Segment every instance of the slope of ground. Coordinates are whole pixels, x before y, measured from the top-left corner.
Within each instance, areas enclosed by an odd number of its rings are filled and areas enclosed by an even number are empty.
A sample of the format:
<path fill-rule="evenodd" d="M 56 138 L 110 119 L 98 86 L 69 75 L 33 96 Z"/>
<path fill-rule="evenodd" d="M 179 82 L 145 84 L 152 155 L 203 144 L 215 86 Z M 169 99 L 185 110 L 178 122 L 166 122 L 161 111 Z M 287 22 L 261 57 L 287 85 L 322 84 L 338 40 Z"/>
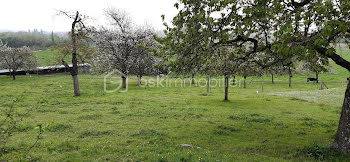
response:
<path fill-rule="evenodd" d="M 42 51 L 38 51 L 36 54 L 38 58 L 39 64 L 39 66 L 48 66 L 57 65 L 61 65 L 61 64 L 59 60 L 59 56 L 60 56 L 58 51 L 48 50 L 44 50 Z M 71 57 L 69 54 L 67 57 L 66 55 L 65 61 L 69 63 L 71 62 Z"/>
<path fill-rule="evenodd" d="M 305 84 L 305 76 L 296 76 L 293 80 L 293 88 L 288 88 L 285 77 L 276 77 L 280 81 L 275 84 L 263 84 L 251 82 L 246 89 L 236 86 L 230 88 L 229 96 L 230 102 L 223 102 L 224 87 L 212 87 L 210 94 L 206 92 L 206 88 L 198 86 L 186 87 L 175 86 L 161 87 L 136 87 L 136 77 L 130 78 L 129 89 L 127 93 L 104 93 L 104 76 L 90 75 L 80 75 L 82 97 L 73 97 L 71 76 L 65 74 L 41 76 L 19 76 L 17 81 L 13 81 L 7 77 L 0 77 L 0 109 L 5 109 L 16 99 L 15 107 L 22 111 L 30 107 L 38 105 L 27 119 L 18 126 L 18 131 L 14 133 L 9 146 L 15 150 L 22 150 L 30 146 L 34 142 L 37 131 L 35 127 L 37 123 L 49 124 L 42 138 L 34 149 L 28 155 L 32 160 L 60 161 L 75 160 L 150 161 L 269 161 L 332 160 L 349 160 L 349 157 L 333 152 L 327 148 L 332 143 L 337 127 L 341 106 L 338 102 L 327 102 L 269 95 L 269 93 L 303 91 L 315 91 L 319 88 L 319 84 Z M 328 80 L 329 76 L 321 76 L 330 88 L 342 88 L 341 83 Z M 200 147 L 200 149 L 184 148 L 179 144 L 188 144 Z M 268 78 L 264 77 L 264 81 L 268 82 Z M 107 86 L 113 86 L 110 82 Z"/>

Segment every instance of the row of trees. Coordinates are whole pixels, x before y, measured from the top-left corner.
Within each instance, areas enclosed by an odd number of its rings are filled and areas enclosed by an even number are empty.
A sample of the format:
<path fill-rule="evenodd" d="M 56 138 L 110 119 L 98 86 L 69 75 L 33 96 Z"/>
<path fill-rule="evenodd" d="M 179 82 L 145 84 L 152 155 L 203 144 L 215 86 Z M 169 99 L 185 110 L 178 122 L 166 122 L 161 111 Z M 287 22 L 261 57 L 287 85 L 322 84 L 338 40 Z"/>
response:
<path fill-rule="evenodd" d="M 231 74 L 240 73 L 244 74 L 257 68 L 250 68 L 256 66 L 260 69 L 287 67 L 291 81 L 292 69 L 298 61 L 304 61 L 314 68 L 315 73 L 325 68 L 329 58 L 337 64 L 350 71 L 350 63 L 337 54 L 332 44 L 340 39 L 349 44 L 350 28 L 350 2 L 346 0 L 288 0 L 284 1 L 276 0 L 261 0 L 257 1 L 235 0 L 224 1 L 214 0 L 180 0 L 174 5 L 180 12 L 173 18 L 172 25 L 165 24 L 166 30 L 166 37 L 156 39 L 161 44 L 157 54 L 172 63 L 172 69 L 185 72 L 192 73 L 194 69 L 199 73 L 208 74 L 207 68 L 218 67 L 211 70 L 216 74 L 223 74 L 226 78 Z M 350 152 L 350 106 L 350 81 L 346 91 L 338 129 L 332 148 L 345 152 Z M 245 66 L 240 68 L 237 66 Z"/>
<path fill-rule="evenodd" d="M 1 40 L 7 44 L 7 46 L 15 48 L 19 48 L 25 46 L 29 47 L 32 49 L 37 49 L 35 50 L 41 49 L 45 49 L 49 48 L 57 43 L 66 42 L 69 40 L 67 35 L 51 32 L 52 33 L 47 33 L 42 31 L 32 30 L 34 31 L 22 32 L 6 32 L 0 33 L 0 40 Z"/>
<path fill-rule="evenodd" d="M 228 82 L 230 75 L 234 77 L 239 75 L 244 77 L 244 88 L 248 76 L 262 76 L 266 71 L 272 74 L 272 83 L 274 74 L 290 74 L 289 84 L 291 87 L 292 70 L 299 57 L 294 57 L 284 56 L 284 61 L 274 61 L 274 58 L 261 52 L 251 52 L 246 56 L 242 56 L 242 53 L 246 53 L 252 47 L 256 45 L 255 42 L 248 44 L 247 41 L 239 45 L 233 46 L 228 42 L 222 43 L 216 36 L 218 31 L 210 31 L 215 25 L 219 25 L 209 16 L 202 18 L 203 25 L 194 17 L 191 23 L 181 29 L 171 28 L 165 23 L 167 37 L 160 37 L 149 27 L 141 26 L 137 26 L 133 24 L 128 14 L 120 10 L 111 8 L 105 11 L 105 15 L 109 18 L 110 22 L 109 26 L 103 26 L 98 29 L 84 24 L 89 18 L 78 13 L 74 14 L 63 12 L 61 14 L 73 19 L 72 29 L 69 35 L 70 40 L 56 45 L 53 49 L 59 50 L 62 56 L 62 64 L 66 66 L 73 77 L 76 97 L 80 95 L 78 80 L 78 63 L 92 63 L 94 70 L 98 72 L 108 72 L 112 70 L 117 69 L 125 75 L 133 74 L 138 76 L 138 83 L 140 86 L 142 76 L 146 74 L 150 74 L 154 73 L 161 68 L 178 74 L 192 74 L 192 79 L 195 74 L 216 75 L 224 75 Z M 315 56 L 304 56 L 303 68 L 308 68 L 317 73 L 324 71 L 324 67 L 328 59 Z M 181 14 L 174 18 L 174 25 L 184 25 L 185 22 L 179 16 L 185 16 L 180 12 Z M 72 62 L 73 66 L 69 67 L 64 58 L 72 53 Z M 225 100 L 228 100 L 228 84 L 226 82 L 225 93 Z M 233 39 L 233 34 L 226 34 L 226 39 Z M 267 63 L 272 65 L 261 68 L 261 63 Z M 123 87 L 126 88 L 126 77 L 122 77 L 123 81 Z M 236 39 L 243 39 L 243 36 Z M 221 32 L 221 36 L 226 33 Z M 157 58 L 151 54 L 156 54 Z M 159 37 L 154 38 L 155 35 Z"/>
<path fill-rule="evenodd" d="M 143 75 L 156 73 L 154 67 L 160 60 L 153 56 L 150 48 L 155 47 L 156 43 L 153 38 L 154 32 L 151 27 L 143 26 L 135 26 L 125 12 L 112 8 L 105 11 L 106 16 L 110 19 L 110 26 L 103 26 L 98 29 L 94 27 L 85 24 L 90 18 L 77 12 L 71 13 L 62 11 L 59 13 L 73 20 L 69 34 L 69 40 L 54 42 L 55 38 L 54 34 L 52 33 L 51 45 L 53 50 L 58 50 L 60 54 L 60 60 L 72 76 L 73 80 L 75 97 L 80 95 L 78 76 L 78 64 L 85 63 L 92 63 L 94 70 L 101 73 L 110 71 L 116 69 L 120 71 L 126 76 L 133 74 L 137 75 L 139 79 L 138 84 L 141 85 L 141 79 Z M 20 69 L 25 70 L 35 69 L 37 65 L 37 59 L 34 53 L 26 46 L 22 46 L 21 41 L 10 42 L 6 39 L 7 43 L 5 44 L 0 41 L 0 69 L 8 69 L 15 80 L 16 71 Z M 28 32 L 32 38 L 38 35 L 45 37 L 43 32 Z M 70 67 L 64 58 L 70 55 L 73 57 Z M 126 77 L 123 77 L 123 87 L 126 87 Z M 34 45 L 27 41 L 24 41 L 25 45 Z M 21 39 L 25 40 L 27 37 L 25 36 Z M 22 34 L 17 33 L 19 37 Z M 9 46 L 10 43 L 14 47 Z"/>
<path fill-rule="evenodd" d="M 137 75 L 139 79 L 138 84 L 141 85 L 141 79 L 143 75 L 155 73 L 153 66 L 157 63 L 157 58 L 154 57 L 150 51 L 150 47 L 155 47 L 156 43 L 153 38 L 154 32 L 150 27 L 141 27 L 133 25 L 132 21 L 125 12 L 112 8 L 105 11 L 106 16 L 110 19 L 110 24 L 107 26 L 103 26 L 98 29 L 94 27 L 85 25 L 89 18 L 77 12 L 74 14 L 62 11 L 59 13 L 73 20 L 71 30 L 69 34 L 70 40 L 69 42 L 56 45 L 54 49 L 59 50 L 62 55 L 62 64 L 65 65 L 73 77 L 74 91 L 75 96 L 80 96 L 80 93 L 78 77 L 78 63 L 85 63 L 88 59 L 88 63 L 92 63 L 93 69 L 97 72 L 102 73 L 109 72 L 116 69 L 123 73 L 123 87 L 126 88 L 126 78 L 129 74 L 133 74 Z M 72 55 L 72 67 L 67 66 L 69 65 L 63 60 L 68 55 Z"/>
<path fill-rule="evenodd" d="M 227 81 L 230 75 L 234 76 L 239 75 L 244 77 L 244 87 L 246 87 L 246 78 L 249 76 L 263 76 L 266 72 L 271 74 L 273 83 L 275 74 L 290 74 L 289 86 L 291 86 L 292 71 L 295 65 L 291 62 L 287 63 L 276 63 L 262 70 L 258 64 L 252 64 L 255 60 L 251 58 L 246 58 L 232 59 L 239 55 L 239 50 L 226 45 L 211 49 L 214 54 L 210 63 L 200 63 L 200 61 L 193 61 L 198 65 L 192 64 L 188 64 L 184 58 L 174 57 L 166 52 L 163 47 L 170 48 L 166 44 L 162 47 L 166 38 L 162 38 L 154 39 L 155 32 L 149 27 L 135 26 L 125 12 L 113 8 L 105 11 L 106 16 L 110 19 L 110 25 L 97 30 L 92 27 L 85 26 L 84 22 L 88 17 L 78 14 L 74 15 L 64 12 L 60 13 L 76 21 L 70 34 L 71 40 L 64 41 L 56 44 L 53 49 L 60 51 L 62 63 L 71 71 L 77 90 L 78 86 L 77 76 L 78 70 L 73 70 L 75 63 L 78 67 L 78 62 L 83 63 L 92 63 L 96 72 L 105 72 L 117 69 L 122 72 L 126 77 L 130 73 L 138 76 L 138 84 L 141 85 L 141 79 L 144 74 L 151 74 L 156 72 L 155 68 L 160 68 L 180 74 L 192 74 L 192 79 L 195 74 L 201 73 L 208 75 L 224 75 Z M 324 67 L 328 64 L 328 59 L 315 56 L 309 57 L 302 62 L 301 69 L 315 72 L 317 79 L 318 73 L 328 70 Z M 72 53 L 76 55 L 72 62 L 73 67 L 69 67 L 64 58 Z M 270 58 L 260 54 L 257 57 L 263 62 L 268 62 Z M 225 89 L 225 100 L 228 100 L 228 85 Z M 43 32 L 33 31 L 32 35 L 38 34 L 44 36 Z M 159 55 L 163 60 L 153 56 L 150 51 Z M 126 87 L 126 78 L 123 76 L 123 87 Z M 26 65 L 29 63 L 24 63 L 23 60 L 21 65 Z M 179 50 L 184 51 L 182 46 Z M 52 41 L 54 40 L 52 32 Z M 191 48 L 190 44 L 190 50 L 196 50 Z M 17 62 L 21 62 L 18 58 Z"/>

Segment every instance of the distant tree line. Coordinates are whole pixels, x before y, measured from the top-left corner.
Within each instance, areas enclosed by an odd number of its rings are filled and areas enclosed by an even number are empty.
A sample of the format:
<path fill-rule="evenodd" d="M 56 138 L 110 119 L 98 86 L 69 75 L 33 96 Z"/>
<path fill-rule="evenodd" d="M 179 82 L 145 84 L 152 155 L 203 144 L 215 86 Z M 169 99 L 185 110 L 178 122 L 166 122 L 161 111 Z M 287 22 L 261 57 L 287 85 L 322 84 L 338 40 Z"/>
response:
<path fill-rule="evenodd" d="M 30 31 L 12 32 L 6 32 L 0 33 L 0 40 L 8 46 L 13 48 L 17 48 L 21 47 L 26 46 L 34 50 L 45 49 L 49 48 L 57 43 L 60 43 L 69 41 L 68 34 L 66 33 L 59 33 L 39 31 L 35 29 L 35 30 Z"/>

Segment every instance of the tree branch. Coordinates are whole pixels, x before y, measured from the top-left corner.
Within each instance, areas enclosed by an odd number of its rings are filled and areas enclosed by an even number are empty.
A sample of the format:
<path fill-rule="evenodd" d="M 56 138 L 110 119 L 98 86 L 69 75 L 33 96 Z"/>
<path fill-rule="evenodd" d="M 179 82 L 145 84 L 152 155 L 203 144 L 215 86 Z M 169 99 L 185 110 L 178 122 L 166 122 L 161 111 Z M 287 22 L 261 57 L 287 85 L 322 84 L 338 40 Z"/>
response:
<path fill-rule="evenodd" d="M 238 35 L 235 39 L 231 40 L 230 40 L 223 42 L 214 43 L 214 46 L 221 45 L 232 45 L 238 47 L 236 46 L 241 46 L 243 44 L 247 42 L 252 42 L 254 45 L 253 49 L 255 49 L 252 51 L 257 51 L 258 45 L 258 40 L 251 38 L 245 38 L 240 35 Z M 234 45 L 238 42 L 244 42 L 240 45 Z"/>
<path fill-rule="evenodd" d="M 301 2 L 295 2 L 295 0 L 291 0 L 292 6 L 296 7 L 294 8 L 299 8 L 304 6 L 310 3 L 312 1 L 310 0 L 305 0 Z"/>
<path fill-rule="evenodd" d="M 349 71 L 350 71 L 350 62 L 344 59 L 340 56 L 334 52 L 327 52 L 328 50 L 327 48 L 321 47 L 319 48 L 317 48 L 316 51 L 322 55 L 332 59 L 334 62 L 340 66 L 341 66 Z"/>

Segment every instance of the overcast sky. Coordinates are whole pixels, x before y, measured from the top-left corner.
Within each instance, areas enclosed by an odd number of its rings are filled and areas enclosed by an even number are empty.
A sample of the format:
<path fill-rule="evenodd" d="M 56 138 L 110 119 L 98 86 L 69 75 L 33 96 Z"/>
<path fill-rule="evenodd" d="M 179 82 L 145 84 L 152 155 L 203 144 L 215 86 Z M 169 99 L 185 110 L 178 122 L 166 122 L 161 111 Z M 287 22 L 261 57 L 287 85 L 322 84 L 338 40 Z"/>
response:
<path fill-rule="evenodd" d="M 58 10 L 73 11 L 79 11 L 83 14 L 90 16 L 94 19 L 94 24 L 106 24 L 106 20 L 103 14 L 104 9 L 112 7 L 119 9 L 123 9 L 130 14 L 135 24 L 142 25 L 146 23 L 151 25 L 156 29 L 164 29 L 161 18 L 162 14 L 166 15 L 166 21 L 170 22 L 171 18 L 175 16 L 177 12 L 173 5 L 178 0 L 2 0 L 0 7 L 0 30 L 16 30 L 14 31 L 33 29 L 42 29 L 46 31 L 69 31 L 71 20 L 70 20 L 63 16 L 57 16 Z"/>

